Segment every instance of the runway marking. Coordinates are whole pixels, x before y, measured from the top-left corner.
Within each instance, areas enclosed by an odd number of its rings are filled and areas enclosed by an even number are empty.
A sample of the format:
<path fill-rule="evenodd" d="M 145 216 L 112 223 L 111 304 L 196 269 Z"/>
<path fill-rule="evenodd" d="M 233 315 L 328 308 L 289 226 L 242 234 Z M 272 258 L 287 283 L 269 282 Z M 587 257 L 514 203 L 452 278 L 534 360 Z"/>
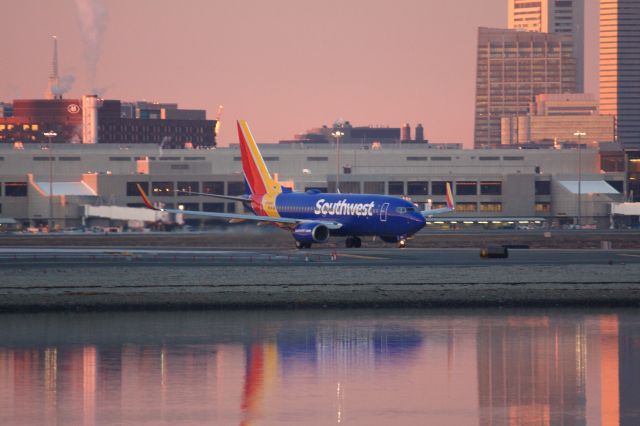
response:
<path fill-rule="evenodd" d="M 640 255 L 634 254 L 628 254 L 622 253 L 618 255 L 622 256 L 635 257 L 640 257 Z"/>
<path fill-rule="evenodd" d="M 389 258 L 381 257 L 367 256 L 361 255 L 349 254 L 338 252 L 338 256 L 345 257 L 360 259 L 377 260 L 389 260 Z"/>

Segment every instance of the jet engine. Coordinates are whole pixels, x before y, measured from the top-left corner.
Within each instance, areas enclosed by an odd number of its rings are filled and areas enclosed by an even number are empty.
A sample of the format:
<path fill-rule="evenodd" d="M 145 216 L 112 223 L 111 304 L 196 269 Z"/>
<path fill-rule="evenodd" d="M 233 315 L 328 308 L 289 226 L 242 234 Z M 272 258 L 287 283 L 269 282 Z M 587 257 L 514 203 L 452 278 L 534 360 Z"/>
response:
<path fill-rule="evenodd" d="M 327 242 L 330 236 L 330 232 L 327 226 L 321 223 L 303 223 L 294 228 L 293 235 L 296 241 L 306 244 L 317 243 L 323 243 Z"/>

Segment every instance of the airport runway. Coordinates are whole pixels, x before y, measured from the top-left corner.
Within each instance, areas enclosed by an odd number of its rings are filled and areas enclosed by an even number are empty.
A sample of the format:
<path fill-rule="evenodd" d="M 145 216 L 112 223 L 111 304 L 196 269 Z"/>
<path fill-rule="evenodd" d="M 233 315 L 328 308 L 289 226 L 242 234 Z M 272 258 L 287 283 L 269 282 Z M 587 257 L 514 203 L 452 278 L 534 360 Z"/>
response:
<path fill-rule="evenodd" d="M 397 249 L 305 250 L 253 249 L 241 250 L 105 248 L 76 249 L 50 248 L 9 248 L 0 248 L 0 310 L 44 310 L 67 309 L 100 310 L 123 309 L 264 308 L 332 307 L 423 306 L 556 306 L 560 305 L 599 306 L 640 306 L 640 250 L 511 250 L 509 259 L 482 259 L 477 249 Z"/>
<path fill-rule="evenodd" d="M 290 265 L 333 264 L 337 266 L 365 265 L 374 267 L 400 265 L 429 266 L 480 266 L 503 265 L 564 265 L 587 264 L 631 264 L 640 263 L 640 250 L 565 250 L 543 249 L 510 249 L 508 259 L 481 259 L 479 249 L 368 248 L 354 249 L 318 249 L 306 250 L 284 249 L 235 249 L 231 250 L 130 248 L 125 247 L 81 248 L 39 247 L 35 248 L 13 247 L 0 247 L 0 267 L 32 267 L 56 265 L 117 265 L 125 263 L 131 266 L 165 266 L 169 264 L 178 266 L 227 265 Z"/>

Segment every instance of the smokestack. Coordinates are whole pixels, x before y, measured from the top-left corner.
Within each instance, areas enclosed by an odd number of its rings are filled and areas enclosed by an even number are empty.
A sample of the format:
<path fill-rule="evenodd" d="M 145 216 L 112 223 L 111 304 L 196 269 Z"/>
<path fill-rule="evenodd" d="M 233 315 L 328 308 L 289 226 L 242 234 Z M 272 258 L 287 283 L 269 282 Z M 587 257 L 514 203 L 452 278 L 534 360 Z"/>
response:
<path fill-rule="evenodd" d="M 47 99 L 62 99 L 62 93 L 56 93 L 56 88 L 59 86 L 60 82 L 58 71 L 58 58 L 57 37 L 52 35 L 53 41 L 53 54 L 51 75 L 49 76 L 48 85 L 46 96 Z"/>
<path fill-rule="evenodd" d="M 409 124 L 407 123 L 405 123 L 403 127 L 401 129 L 401 138 L 400 138 L 402 142 L 411 140 L 411 128 Z"/>
<path fill-rule="evenodd" d="M 415 129 L 415 141 L 420 142 L 424 142 L 424 129 L 421 123 L 418 123 Z"/>

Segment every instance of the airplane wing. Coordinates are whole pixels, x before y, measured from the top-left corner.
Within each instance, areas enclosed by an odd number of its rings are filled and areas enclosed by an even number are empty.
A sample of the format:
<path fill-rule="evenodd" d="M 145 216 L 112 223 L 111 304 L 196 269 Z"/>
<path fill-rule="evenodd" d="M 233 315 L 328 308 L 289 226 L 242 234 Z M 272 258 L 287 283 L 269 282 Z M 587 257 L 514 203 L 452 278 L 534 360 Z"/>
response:
<path fill-rule="evenodd" d="M 175 192 L 178 194 L 183 194 L 197 196 L 205 196 L 210 197 L 230 200 L 244 202 L 251 202 L 251 199 L 245 196 L 236 196 L 217 194 L 197 192 L 190 191 L 176 190 Z"/>
<path fill-rule="evenodd" d="M 444 214 L 455 210 L 451 208 L 439 208 L 437 209 L 428 209 L 420 212 L 426 217 L 424 218 L 429 218 L 434 215 Z"/>
<path fill-rule="evenodd" d="M 262 216 L 250 214 L 227 213 L 219 212 L 208 212 L 173 209 L 158 208 L 154 207 L 139 184 L 136 185 L 143 201 L 147 208 L 154 210 L 167 212 L 177 214 L 183 214 L 187 215 L 213 218 L 239 220 L 249 220 L 259 222 L 265 222 L 285 224 L 296 225 L 302 223 L 307 223 L 312 222 L 317 223 L 321 223 L 331 230 L 341 229 L 342 224 L 334 221 L 314 220 L 280 217 Z"/>

